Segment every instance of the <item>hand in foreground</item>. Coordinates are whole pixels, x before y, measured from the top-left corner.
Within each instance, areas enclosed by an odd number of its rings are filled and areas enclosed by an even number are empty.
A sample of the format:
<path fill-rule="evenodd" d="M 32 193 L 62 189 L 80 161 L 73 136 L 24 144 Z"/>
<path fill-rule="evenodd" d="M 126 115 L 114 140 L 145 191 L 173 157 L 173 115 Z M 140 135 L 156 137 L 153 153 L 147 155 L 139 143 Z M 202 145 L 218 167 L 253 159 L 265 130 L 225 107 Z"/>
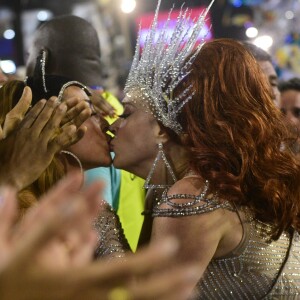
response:
<path fill-rule="evenodd" d="M 167 271 L 170 264 L 175 256 L 178 245 L 173 239 L 166 239 L 133 255 L 129 255 L 125 261 L 101 261 L 91 262 L 92 252 L 95 245 L 95 238 L 91 230 L 91 220 L 98 213 L 99 201 L 98 196 L 102 186 L 97 183 L 78 195 L 76 185 L 81 179 L 79 174 L 70 176 L 53 189 L 41 200 L 37 206 L 27 213 L 23 222 L 18 226 L 14 227 L 14 217 L 16 213 L 16 203 L 14 192 L 7 188 L 1 191 L 0 220 L 0 292 L 2 300 L 14 300 L 18 299 L 31 300 L 60 300 L 75 299 L 124 300 L 129 299 L 144 300 L 148 299 L 167 300 L 186 299 L 192 288 L 191 284 L 200 273 L 193 266 L 177 267 Z M 67 250 L 61 247 L 52 247 L 57 243 L 67 241 L 71 236 L 72 248 Z M 54 256 L 67 258 L 62 265 L 60 259 L 52 259 Z"/>
<path fill-rule="evenodd" d="M 74 174 L 69 176 L 52 189 L 39 203 L 26 214 L 23 221 L 15 226 L 15 217 L 17 213 L 17 207 L 15 195 L 15 191 L 10 188 L 1 188 L 0 223 L 0 289 L 1 299 L 65 299 L 66 291 L 57 292 L 56 288 L 63 288 L 64 276 L 69 275 L 67 270 L 73 271 L 90 263 L 96 243 L 96 235 L 92 228 L 92 221 L 99 211 L 99 194 L 102 189 L 102 184 L 97 183 L 89 187 L 86 191 L 79 193 L 78 189 L 81 181 L 81 174 Z M 56 298 L 57 293 L 60 297 Z"/>
<path fill-rule="evenodd" d="M 30 110 L 24 118 L 25 111 L 31 98 L 31 90 L 27 87 L 23 91 L 22 101 L 14 108 L 14 112 L 7 115 L 4 125 L 3 134 L 6 138 L 0 141 L 0 155 L 1 159 L 0 182 L 9 184 L 14 186 L 20 190 L 36 180 L 51 162 L 55 154 L 64 148 L 78 141 L 84 134 L 85 128 L 76 129 L 89 117 L 91 112 L 86 103 L 75 99 L 70 99 L 64 103 L 58 105 L 55 97 L 48 100 L 41 100 Z M 70 121 L 63 121 L 67 113 L 67 108 L 69 108 L 68 117 Z M 7 137 L 7 133 L 10 133 Z"/>
<path fill-rule="evenodd" d="M 82 269 L 81 273 L 73 273 L 69 278 L 70 281 L 76 283 L 77 289 L 73 290 L 72 298 L 77 300 L 84 299 L 119 300 L 183 300 L 187 299 L 191 296 L 195 280 L 199 278 L 199 268 L 191 265 L 172 267 L 178 248 L 178 242 L 172 238 L 166 237 L 164 240 L 154 243 L 135 254 L 127 255 L 126 260 L 119 261 L 118 259 L 106 261 L 99 260 L 92 264 L 88 268 Z"/>

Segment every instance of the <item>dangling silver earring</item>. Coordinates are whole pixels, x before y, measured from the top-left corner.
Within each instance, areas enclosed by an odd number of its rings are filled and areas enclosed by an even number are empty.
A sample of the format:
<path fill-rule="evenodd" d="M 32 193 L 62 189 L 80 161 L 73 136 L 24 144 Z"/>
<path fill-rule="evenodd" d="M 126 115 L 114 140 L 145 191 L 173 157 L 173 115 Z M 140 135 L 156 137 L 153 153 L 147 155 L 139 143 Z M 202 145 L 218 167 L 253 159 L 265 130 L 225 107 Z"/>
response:
<path fill-rule="evenodd" d="M 42 57 L 40 63 L 41 61 L 41 67 L 42 79 L 44 91 L 45 93 L 49 92 L 47 90 L 45 77 L 46 71 L 45 72 L 46 62 L 46 56 L 47 54 L 45 50 L 42 50 Z"/>
<path fill-rule="evenodd" d="M 80 168 L 81 174 L 83 174 L 83 169 L 82 164 L 78 157 L 73 153 L 69 151 L 63 150 L 60 152 L 71 156 L 77 161 L 77 162 Z"/>
<path fill-rule="evenodd" d="M 164 144 L 160 143 L 158 145 L 158 153 L 155 159 L 151 169 L 148 175 L 144 184 L 144 188 L 147 189 L 151 188 L 154 189 L 158 189 L 167 188 L 171 186 L 172 185 L 162 184 L 157 184 L 159 185 L 154 184 L 150 184 L 152 177 L 159 161 L 162 159 L 165 165 L 173 180 L 173 184 L 174 183 L 178 180 L 177 179 L 174 173 L 170 164 L 167 159 L 165 154 L 163 150 L 163 145 Z"/>

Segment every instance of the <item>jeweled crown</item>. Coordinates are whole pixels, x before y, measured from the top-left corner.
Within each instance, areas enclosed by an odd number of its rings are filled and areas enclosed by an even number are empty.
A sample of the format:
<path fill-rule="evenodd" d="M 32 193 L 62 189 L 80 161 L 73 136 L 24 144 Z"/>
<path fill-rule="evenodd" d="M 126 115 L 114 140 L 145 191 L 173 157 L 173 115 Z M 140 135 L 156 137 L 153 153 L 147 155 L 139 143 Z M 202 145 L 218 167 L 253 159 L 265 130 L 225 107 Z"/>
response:
<path fill-rule="evenodd" d="M 145 40 L 144 48 L 140 56 L 140 47 L 141 35 L 139 33 L 132 65 L 127 80 L 124 91 L 127 94 L 136 89 L 142 93 L 141 97 L 149 108 L 156 119 L 161 122 L 165 126 L 171 129 L 178 134 L 181 134 L 183 129 L 177 119 L 178 115 L 185 104 L 192 98 L 193 94 L 191 85 L 184 89 L 181 94 L 173 99 L 173 91 L 178 85 L 189 73 L 189 68 L 205 42 L 204 37 L 196 48 L 195 47 L 200 34 L 204 27 L 207 14 L 214 1 L 213 0 L 202 14 L 195 20 L 191 20 L 191 14 L 189 9 L 181 9 L 174 28 L 171 34 L 168 27 L 172 10 L 170 10 L 168 19 L 161 30 L 158 30 L 158 17 L 161 0 L 159 0 L 153 21 Z M 187 61 L 187 58 L 195 50 L 191 57 Z"/>

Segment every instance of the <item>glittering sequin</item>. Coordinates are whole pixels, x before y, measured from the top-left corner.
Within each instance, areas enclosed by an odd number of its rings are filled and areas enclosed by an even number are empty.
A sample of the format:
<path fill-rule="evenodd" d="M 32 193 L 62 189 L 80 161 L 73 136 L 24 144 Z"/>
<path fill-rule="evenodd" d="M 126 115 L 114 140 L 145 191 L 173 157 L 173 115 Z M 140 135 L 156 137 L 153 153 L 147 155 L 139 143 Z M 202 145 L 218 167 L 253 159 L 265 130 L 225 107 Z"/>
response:
<path fill-rule="evenodd" d="M 230 203 L 226 201 L 220 202 L 216 196 L 208 199 L 207 191 L 208 189 L 208 183 L 206 180 L 203 192 L 199 196 L 185 194 L 181 194 L 167 195 L 168 191 L 167 189 L 163 192 L 161 200 L 154 207 L 152 213 L 152 217 L 171 217 L 193 215 L 200 214 L 209 212 L 221 208 L 225 208 L 229 210 L 234 210 Z M 173 202 L 174 199 L 181 199 L 192 200 L 187 202 L 179 203 Z M 169 208 L 162 208 L 161 205 L 163 204 L 167 204 Z"/>
<path fill-rule="evenodd" d="M 232 255 L 226 258 L 213 259 L 208 266 L 202 278 L 197 285 L 193 299 L 297 299 L 300 291 L 300 274 L 299 270 L 300 266 L 299 251 L 300 243 L 295 238 L 299 233 L 284 232 L 277 241 L 269 241 L 271 227 L 268 225 L 253 219 L 248 214 L 248 219 L 244 224 L 244 228 L 247 228 L 243 244 L 244 250 L 238 255 Z"/>
<path fill-rule="evenodd" d="M 98 245 L 95 254 L 95 258 L 102 258 L 108 256 L 111 258 L 121 258 L 125 256 L 125 252 L 130 251 L 130 247 L 126 239 L 120 222 L 118 217 L 114 211 L 108 203 L 103 204 L 104 209 L 102 209 L 100 214 L 97 218 L 94 223 L 94 227 L 98 234 Z"/>
<path fill-rule="evenodd" d="M 271 231 L 272 227 L 253 218 L 246 208 L 236 210 L 227 202 L 220 201 L 217 196 L 207 198 L 208 182 L 202 193 L 198 196 L 183 194 L 171 195 L 167 195 L 167 189 L 164 193 L 161 201 L 157 203 L 153 210 L 153 217 L 180 217 L 201 214 L 213 211 L 222 208 L 237 212 L 241 217 L 244 235 L 241 244 L 229 254 L 225 257 L 212 259 L 202 277 L 199 281 L 194 291 L 192 299 L 244 299 L 300 299 L 300 235 L 292 230 L 283 233 L 277 241 L 270 241 Z M 167 204 L 169 208 L 161 208 L 161 204 Z M 180 203 L 174 202 L 174 199 L 181 199 Z"/>

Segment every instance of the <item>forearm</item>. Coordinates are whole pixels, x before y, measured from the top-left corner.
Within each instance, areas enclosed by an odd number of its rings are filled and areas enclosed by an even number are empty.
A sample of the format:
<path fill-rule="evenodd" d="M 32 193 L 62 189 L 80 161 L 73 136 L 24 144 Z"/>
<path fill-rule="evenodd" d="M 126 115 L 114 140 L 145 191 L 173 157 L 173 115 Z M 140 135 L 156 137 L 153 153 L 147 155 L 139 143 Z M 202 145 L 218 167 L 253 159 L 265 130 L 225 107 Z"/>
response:
<path fill-rule="evenodd" d="M 1 165 L 0 172 L 0 185 L 6 185 L 14 187 L 17 191 L 23 190 L 24 186 L 22 183 L 22 180 L 15 175 L 11 172 Z"/>
<path fill-rule="evenodd" d="M 7 138 L 0 141 L 0 185 L 7 185 L 12 186 L 19 191 L 20 190 L 25 187 L 24 182 L 24 175 L 30 172 L 27 170 L 23 172 L 20 169 L 18 163 L 13 160 L 14 139 L 12 138 Z"/>
<path fill-rule="evenodd" d="M 1 145 L 0 148 L 0 185 L 8 185 L 13 187 L 18 191 L 19 191 L 25 187 L 24 185 L 24 181 L 22 178 L 22 174 L 21 170 L 18 170 L 18 168 L 15 163 L 10 161 L 5 152 L 1 151 Z M 26 174 L 28 171 L 27 169 Z"/>

